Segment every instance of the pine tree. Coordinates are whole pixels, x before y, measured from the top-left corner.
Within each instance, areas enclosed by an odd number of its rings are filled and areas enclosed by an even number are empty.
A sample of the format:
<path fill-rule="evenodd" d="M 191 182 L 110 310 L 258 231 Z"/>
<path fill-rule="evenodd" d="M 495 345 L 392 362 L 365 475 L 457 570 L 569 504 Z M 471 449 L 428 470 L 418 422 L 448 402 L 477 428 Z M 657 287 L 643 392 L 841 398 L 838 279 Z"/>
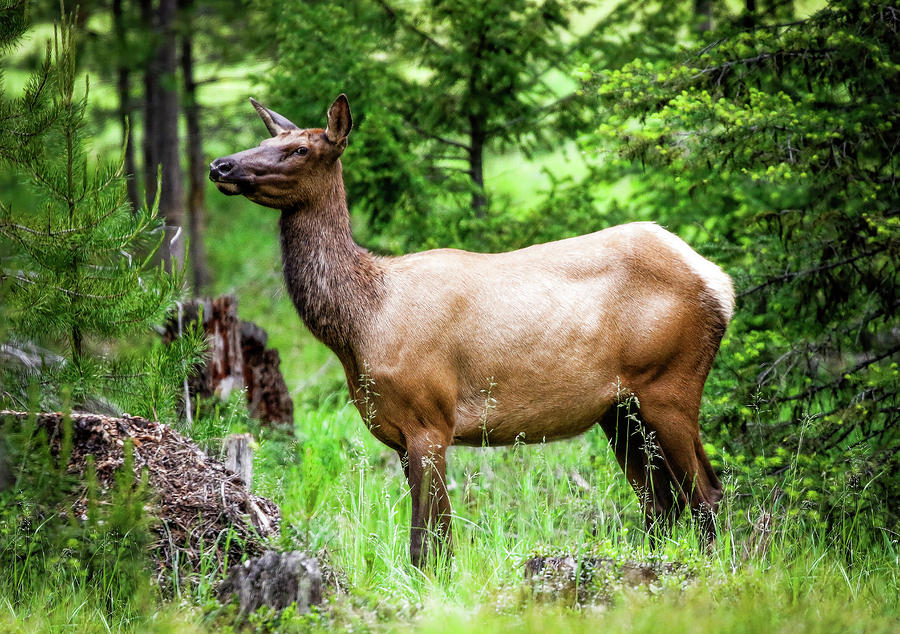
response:
<path fill-rule="evenodd" d="M 598 74 L 598 89 L 608 108 L 593 147 L 615 148 L 621 156 L 647 166 L 635 207 L 645 206 L 658 219 L 692 227 L 695 236 L 724 235 L 734 244 L 719 260 L 738 278 L 738 310 L 712 390 L 729 390 L 718 400 L 721 436 L 733 452 L 757 451 L 761 462 L 774 471 L 785 467 L 783 455 L 773 447 L 803 447 L 799 468 L 810 478 L 798 501 L 834 520 L 834 509 L 864 508 L 887 526 L 899 525 L 900 441 L 900 295 L 900 189 L 897 178 L 900 157 L 900 14 L 890 1 L 836 1 L 806 19 L 784 21 L 755 15 L 753 30 L 724 28 L 712 36 L 709 44 L 681 62 L 640 60 Z M 746 25 L 746 14 L 733 23 Z"/>
<path fill-rule="evenodd" d="M 27 186 L 0 199 L 0 227 L 4 256 L 0 276 L 6 325 L 7 349 L 21 352 L 3 356 L 4 391 L 0 405 L 24 407 L 30 405 L 25 397 L 28 383 L 38 383 L 42 407 L 59 407 L 65 391 L 71 393 L 71 403 L 80 407 L 100 396 L 110 405 L 157 417 L 172 412 L 180 379 L 197 353 L 198 340 L 192 339 L 169 349 L 151 341 L 140 344 L 139 351 L 126 356 L 109 354 L 123 338 L 150 332 L 179 297 L 183 286 L 180 271 L 170 274 L 151 262 L 165 235 L 153 205 L 133 210 L 128 200 L 122 160 L 111 162 L 90 155 L 83 127 L 90 83 L 77 81 L 75 61 L 75 30 L 71 17 L 64 17 L 54 30 L 54 41 L 49 43 L 41 66 L 31 77 L 21 97 L 12 97 L 0 83 L 0 163 Z M 3 11 L 0 33 L 5 50 L 12 47 L 26 26 L 26 3 L 17 1 Z"/>
<path fill-rule="evenodd" d="M 346 157 L 355 167 L 345 175 L 351 207 L 368 215 L 376 232 L 395 222 L 392 230 L 417 246 L 435 246 L 442 241 L 484 247 L 481 238 L 490 222 L 490 192 L 485 189 L 484 162 L 488 151 L 516 148 L 526 153 L 557 148 L 562 140 L 576 138 L 586 109 L 568 76 L 571 66 L 593 36 L 577 33 L 572 23 L 587 6 L 580 0 L 497 0 L 397 3 L 384 0 L 355 0 L 336 6 L 327 2 L 261 2 L 258 7 L 270 16 L 266 24 L 279 23 L 278 57 L 282 62 L 268 78 L 274 108 L 301 122 L 319 122 L 323 105 L 340 92 L 348 93 L 354 113 L 354 135 Z"/>

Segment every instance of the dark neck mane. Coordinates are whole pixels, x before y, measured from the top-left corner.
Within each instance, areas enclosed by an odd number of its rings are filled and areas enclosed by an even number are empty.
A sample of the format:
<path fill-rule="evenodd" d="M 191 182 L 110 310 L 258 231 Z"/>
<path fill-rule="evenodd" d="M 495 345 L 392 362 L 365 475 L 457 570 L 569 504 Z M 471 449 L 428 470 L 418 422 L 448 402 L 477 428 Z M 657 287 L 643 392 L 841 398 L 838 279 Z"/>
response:
<path fill-rule="evenodd" d="M 375 311 L 383 294 L 380 267 L 377 258 L 354 242 L 352 235 L 339 163 L 330 182 L 317 198 L 295 209 L 283 210 L 280 221 L 283 269 L 287 288 L 300 316 L 313 334 L 331 348 L 346 363 L 352 355 L 360 330 L 368 315 Z"/>

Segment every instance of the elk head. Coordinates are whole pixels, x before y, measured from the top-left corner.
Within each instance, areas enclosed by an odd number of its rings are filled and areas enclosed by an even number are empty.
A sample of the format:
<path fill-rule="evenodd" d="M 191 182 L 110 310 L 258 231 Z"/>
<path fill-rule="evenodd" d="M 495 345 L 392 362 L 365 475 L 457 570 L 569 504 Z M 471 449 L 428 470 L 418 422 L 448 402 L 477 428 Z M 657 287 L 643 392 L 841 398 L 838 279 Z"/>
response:
<path fill-rule="evenodd" d="M 219 190 L 227 195 L 243 195 L 252 201 L 264 206 L 279 209 L 289 209 L 303 206 L 323 194 L 323 184 L 340 171 L 339 158 L 347 144 L 347 138 L 353 124 L 347 97 L 341 93 L 327 111 L 327 128 L 301 129 L 286 118 L 260 104 L 251 98 L 251 102 L 272 136 L 256 147 L 214 160 L 210 165 L 210 180 L 214 182 Z"/>

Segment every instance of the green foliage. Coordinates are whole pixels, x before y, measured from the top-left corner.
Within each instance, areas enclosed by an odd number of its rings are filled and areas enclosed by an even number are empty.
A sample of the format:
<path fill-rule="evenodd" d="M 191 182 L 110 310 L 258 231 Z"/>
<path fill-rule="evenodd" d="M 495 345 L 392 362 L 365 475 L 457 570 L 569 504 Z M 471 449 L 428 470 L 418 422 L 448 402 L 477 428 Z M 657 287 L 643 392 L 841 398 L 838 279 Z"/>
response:
<path fill-rule="evenodd" d="M 76 78 L 74 18 L 65 14 L 56 27 L 39 66 L 16 97 L 0 82 L 0 160 L 9 177 L 22 185 L 5 191 L 0 204 L 1 265 L 0 274 L 3 319 L 0 409 L 57 409 L 74 405 L 86 408 L 121 409 L 156 417 L 174 418 L 181 384 L 202 347 L 201 334 L 194 332 L 165 347 L 152 330 L 181 293 L 181 278 L 152 263 L 163 233 L 153 209 L 132 210 L 127 202 L 121 162 L 108 163 L 90 156 L 85 136 L 88 84 L 80 93 Z M 0 462 L 12 475 L 0 483 L 0 586 L 6 610 L 28 616 L 65 613 L 68 599 L 79 597 L 85 612 L 107 623 L 125 624 L 148 615 L 153 594 L 147 553 L 151 539 L 145 506 L 149 500 L 145 478 L 135 481 L 131 445 L 125 445 L 125 460 L 109 490 L 100 490 L 96 470 L 89 456 L 83 480 L 67 471 L 72 445 L 72 423 L 67 419 L 61 429 L 49 429 L 11 417 L 0 424 Z M 27 14 L 25 2 L 5 3 L 0 14 L 0 49 L 12 51 L 25 31 Z M 126 341 L 143 335 L 148 341 Z"/>
<path fill-rule="evenodd" d="M 832 520 L 844 493 L 852 492 L 860 507 L 875 514 L 880 525 L 897 527 L 900 431 L 898 315 L 898 246 L 900 242 L 900 198 L 896 181 L 900 128 L 900 43 L 896 10 L 889 2 L 836 2 L 808 19 L 785 23 L 762 23 L 751 31 L 725 28 L 711 37 L 710 44 L 680 63 L 663 60 L 638 60 L 598 74 L 594 82 L 608 112 L 590 147 L 615 150 L 621 158 L 647 167 L 631 209 L 652 209 L 660 220 L 684 227 L 700 239 L 711 234 L 727 238 L 732 246 L 718 249 L 719 258 L 738 279 L 739 313 L 730 330 L 710 391 L 721 401 L 714 418 L 730 452 L 757 451 L 770 472 L 779 466 L 768 462 L 775 447 L 803 442 L 801 467 L 820 498 L 808 505 Z"/>
<path fill-rule="evenodd" d="M 721 537 L 712 553 L 703 553 L 690 526 L 682 522 L 660 551 L 652 551 L 643 532 L 640 508 L 599 428 L 571 442 L 489 449 L 454 447 L 447 474 L 454 517 L 454 561 L 450 580 L 425 577 L 410 566 L 407 558 L 409 509 L 408 490 L 396 454 L 377 442 L 361 423 L 355 408 L 336 399 L 320 406 L 298 408 L 296 444 L 270 438 L 262 441 L 254 469 L 259 491 L 279 501 L 283 512 L 282 539 L 284 546 L 316 552 L 350 591 L 333 597 L 317 614 L 300 617 L 262 612 L 252 622 L 279 631 L 389 630 L 402 631 L 516 630 L 533 626 L 537 630 L 652 631 L 665 621 L 675 631 L 690 632 L 696 623 L 704 623 L 713 631 L 827 631 L 836 623 L 857 623 L 857 630 L 888 631 L 898 612 L 894 597 L 900 581 L 895 564 L 897 544 L 886 530 L 871 540 L 870 517 L 846 515 L 836 535 L 811 519 L 802 496 L 777 496 L 779 491 L 802 490 L 804 474 L 794 459 L 800 446 L 787 447 L 778 479 L 762 482 L 757 469 L 746 475 L 730 455 L 715 455 L 728 493 L 717 522 Z M 531 556 L 564 553 L 606 557 L 620 563 L 677 564 L 677 569 L 649 586 L 630 587 L 619 578 L 599 576 L 589 589 L 599 605 L 579 608 L 562 596 L 540 604 L 522 584 L 524 562 Z M 307 521 L 310 479 L 329 488 L 316 499 L 313 521 Z"/>
<path fill-rule="evenodd" d="M 349 3 L 258 3 L 265 17 L 261 29 L 277 23 L 279 64 L 266 79 L 272 104 L 302 126 L 322 125 L 326 105 L 341 91 L 350 96 L 355 128 L 345 161 L 348 166 L 345 177 L 352 213 L 368 222 L 369 233 L 362 238 L 389 250 L 455 245 L 485 248 L 494 229 L 512 219 L 498 204 L 490 209 L 490 193 L 484 190 L 484 162 L 487 151 L 517 149 L 527 154 L 556 147 L 579 134 L 587 109 L 568 75 L 571 62 L 586 48 L 584 37 L 575 35 L 570 21 L 587 6 L 582 0 L 450 2 L 395 5 L 383 1 L 359 0 Z"/>
<path fill-rule="evenodd" d="M 133 452 L 130 443 L 125 448 L 125 462 L 116 475 L 114 488 L 100 494 L 94 465 L 89 460 L 84 482 L 67 472 L 72 439 L 72 421 L 66 417 L 60 430 L 49 430 L 30 419 L 25 423 L 13 417 L 0 421 L 0 453 L 13 468 L 11 481 L 0 492 L 0 590 L 15 611 L 28 605 L 28 597 L 63 588 L 76 588 L 86 593 L 88 602 L 107 614 L 132 618 L 146 610 L 151 597 L 150 574 L 146 553 L 150 541 L 149 520 L 144 509 L 148 496 L 145 478 L 135 482 L 133 470 Z M 58 608 L 57 602 L 66 599 L 58 595 L 43 608 L 50 611 Z M 81 517 L 76 516 L 71 503 L 80 498 Z M 59 436 L 52 443 L 47 431 Z"/>
<path fill-rule="evenodd" d="M 393 29 L 387 16 L 377 4 L 364 0 L 337 5 L 328 2 L 290 3 L 257 3 L 258 15 L 266 16 L 259 27 L 269 34 L 276 23 L 277 55 L 282 61 L 265 79 L 272 106 L 303 127 L 324 127 L 327 107 L 340 92 L 349 94 L 354 122 L 353 141 L 344 155 L 355 166 L 345 172 L 345 183 L 353 212 L 361 215 L 378 231 L 393 217 L 419 217 L 427 210 L 428 188 L 414 151 L 415 133 L 403 123 L 402 113 L 391 107 L 405 91 L 401 68 L 394 59 L 383 59 L 384 42 Z M 339 50 L 341 55 L 321 56 L 325 50 Z"/>
<path fill-rule="evenodd" d="M 150 333 L 150 326 L 161 321 L 182 290 L 181 273 L 168 273 L 153 260 L 164 234 L 153 208 L 130 209 L 121 160 L 111 163 L 91 160 L 85 139 L 84 122 L 88 96 L 87 78 L 81 95 L 76 86 L 74 25 L 66 17 L 56 28 L 40 68 L 30 78 L 21 97 L 10 96 L 5 87 L 0 95 L 0 162 L 28 188 L 14 200 L 0 200 L 0 233 L 3 237 L 3 267 L 0 271 L 8 345 L 21 353 L 5 356 L 2 369 L 7 387 L 2 398 L 3 405 L 23 407 L 29 382 L 41 385 L 41 407 L 59 407 L 61 390 L 69 391 L 76 405 L 101 395 L 114 398 L 118 407 L 157 417 L 171 416 L 175 402 L 169 386 L 177 386 L 198 354 L 199 336 L 190 337 L 169 348 L 146 343 L 149 352 L 124 354 L 112 359 L 103 346 L 124 337 Z M 8 48 L 20 34 L 25 5 L 19 3 L 4 11 L 0 35 Z"/>
<path fill-rule="evenodd" d="M 659 554 L 648 551 L 637 503 L 598 430 L 570 442 L 495 450 L 454 448 L 447 481 L 455 514 L 455 557 L 450 581 L 425 577 L 408 565 L 409 493 L 396 455 L 372 438 L 338 387 L 341 368 L 303 335 L 282 292 L 274 224 L 259 222 L 266 212 L 237 199 L 216 198 L 210 236 L 221 290 L 237 289 L 244 311 L 266 325 L 282 352 L 297 402 L 295 440 L 254 426 L 237 402 L 200 405 L 191 433 L 213 453 L 226 432 L 249 429 L 258 437 L 254 486 L 283 506 L 282 546 L 317 551 L 350 589 L 310 616 L 255 614 L 249 624 L 278 631 L 565 631 L 698 631 L 894 631 L 898 616 L 897 518 L 896 209 L 897 46 L 893 11 L 885 2 L 834 2 L 825 13 L 798 21 L 782 0 L 759 1 L 757 13 L 732 14 L 725 3 L 714 3 L 714 33 L 700 34 L 695 2 L 618 2 L 581 11 L 576 3 L 357 2 L 346 3 L 256 3 L 252 18 L 277 63 L 265 80 L 269 104 L 302 125 L 323 125 L 325 107 L 338 92 L 349 93 L 356 126 L 346 157 L 349 198 L 364 240 L 391 251 L 449 245 L 501 251 L 641 218 L 666 224 L 733 274 L 743 295 L 707 390 L 702 422 L 708 452 L 726 487 L 715 550 L 703 555 L 684 522 Z M 234 624 L 232 607 L 213 607 L 213 574 L 179 595 L 181 605 L 148 603 L 142 485 L 124 471 L 112 507 L 100 501 L 89 469 L 84 519 L 74 518 L 64 502 L 80 492 L 37 431 L 6 439 L 8 452 L 32 457 L 14 489 L 0 495 L 0 630 L 226 630 Z M 105 317 L 82 319 L 90 303 L 112 314 L 107 304 L 27 292 L 7 279 L 0 287 L 0 336 L 22 354 L 46 360 L 29 371 L 6 365 L 1 406 L 28 402 L 29 384 L 45 408 L 64 401 L 70 384 L 75 398 L 165 418 L 175 411 L 196 340 L 172 348 L 121 339 L 145 332 L 152 319 L 114 330 Z M 43 232 L 48 218 L 66 231 L 67 207 L 36 181 L 24 157 L 64 152 L 65 100 L 40 97 L 60 94 L 52 55 L 18 101 L 0 97 L 0 158 L 19 184 L 3 198 L 20 225 Z M 528 556 L 561 552 L 683 564 L 682 573 L 645 588 L 611 584 L 597 609 L 537 603 L 519 583 Z M 111 236 L 129 236 L 147 212 L 119 205 L 118 162 L 104 169 L 85 150 L 75 153 L 73 180 L 89 190 L 108 176 L 116 182 L 92 197 L 121 223 L 78 224 L 83 251 L 42 238 L 32 250 L 85 292 L 95 275 L 126 265 Z M 489 212 L 477 218 L 471 210 L 470 114 L 480 115 L 497 134 L 486 142 L 486 160 L 520 162 L 579 136 L 597 160 L 583 180 L 563 176 L 566 158 L 556 158 L 545 193 L 532 181 L 510 184 L 527 208 L 509 209 L 489 186 Z M 51 277 L 16 237 L 0 242 L 4 276 L 19 270 Z M 231 151 L 251 110 L 214 111 L 219 145 Z M 250 59 L 233 30 L 205 32 L 225 59 Z M 159 231 L 123 250 L 141 264 L 155 247 Z M 551 107 L 574 88 L 562 74 L 573 71 L 587 81 L 584 94 Z M 3 23 L 3 34 L 23 32 L 22 10 Z M 128 41 L 127 63 L 140 62 L 144 42 Z M 80 325 L 83 354 L 76 358 L 72 324 Z M 135 289 L 136 277 L 130 285 L 97 289 L 99 296 Z M 487 37 L 486 58 L 473 65 L 480 36 Z M 90 44 L 103 64 L 102 28 Z M 51 157 L 32 163 L 55 171 L 64 163 Z M 138 277 L 149 289 L 157 271 L 151 265 Z M 67 316 L 57 318 L 50 307 L 60 300 Z M 46 180 L 58 187 L 69 182 L 59 174 Z M 229 78 L 235 69 L 225 66 L 211 71 Z M 76 211 L 98 220 L 86 202 Z M 80 92 L 71 112 L 85 107 Z"/>

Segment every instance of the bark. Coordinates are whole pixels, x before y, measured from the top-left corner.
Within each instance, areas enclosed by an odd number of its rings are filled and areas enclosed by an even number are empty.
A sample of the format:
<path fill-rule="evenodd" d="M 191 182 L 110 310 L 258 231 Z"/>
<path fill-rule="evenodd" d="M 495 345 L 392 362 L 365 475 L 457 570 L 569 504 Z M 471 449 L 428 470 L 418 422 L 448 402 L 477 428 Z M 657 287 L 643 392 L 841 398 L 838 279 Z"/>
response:
<path fill-rule="evenodd" d="M 469 116 L 470 129 L 469 170 L 474 189 L 472 195 L 472 206 L 475 216 L 480 218 L 485 216 L 487 201 L 485 192 L 483 168 L 484 148 L 487 139 L 484 122 L 476 113 Z"/>
<path fill-rule="evenodd" d="M 482 85 L 480 72 L 482 53 L 487 45 L 487 36 L 484 29 L 480 35 L 472 60 L 468 81 L 468 92 L 472 102 L 472 109 L 468 116 L 470 141 L 469 146 L 469 157 L 470 175 L 473 184 L 472 205 L 474 215 L 478 218 L 483 218 L 486 212 L 487 200 L 485 195 L 483 170 L 484 148 L 488 137 L 486 129 L 486 117 L 479 110 L 478 104 L 481 100 L 475 98 L 476 94 L 484 98 L 485 89 Z"/>
<path fill-rule="evenodd" d="M 167 325 L 164 339 L 168 344 L 189 328 L 191 324 L 201 322 L 208 341 L 207 363 L 191 376 L 188 388 L 189 398 L 210 398 L 215 396 L 226 400 L 232 390 L 245 388 L 249 414 L 264 423 L 284 425 L 287 431 L 293 430 L 293 404 L 279 367 L 280 361 L 277 350 L 267 349 L 267 335 L 263 329 L 250 322 L 241 322 L 238 317 L 236 297 L 228 295 L 213 300 L 205 299 L 190 300 L 182 305 L 180 325 L 175 317 Z"/>
<path fill-rule="evenodd" d="M 225 464 L 226 468 L 238 475 L 246 487 L 250 489 L 252 484 L 253 462 L 253 436 L 248 433 L 243 434 L 231 434 L 225 440 L 225 449 L 226 457 Z"/>
<path fill-rule="evenodd" d="M 228 601 L 234 595 L 238 599 L 240 615 L 248 615 L 264 605 L 279 612 L 292 605 L 301 614 L 308 612 L 310 607 L 322 603 L 324 586 L 322 570 L 317 560 L 297 551 L 282 553 L 268 551 L 262 556 L 231 567 L 226 578 L 218 589 L 217 593 L 221 601 Z"/>
<path fill-rule="evenodd" d="M 126 41 L 126 30 L 124 22 L 122 7 L 122 0 L 113 0 L 112 8 L 115 38 L 117 43 L 117 54 L 118 58 L 116 87 L 119 103 L 119 116 L 122 127 L 124 154 L 124 167 L 127 178 L 127 196 L 134 212 L 140 207 L 140 202 L 136 178 L 136 169 L 134 149 L 132 141 L 133 137 L 130 124 L 131 116 L 131 96 L 130 77 L 131 69 L 125 61 Z"/>
<path fill-rule="evenodd" d="M 701 32 L 706 32 L 712 29 L 712 0 L 694 0 L 694 8 L 696 16 L 700 21 L 698 25 L 698 30 Z"/>
<path fill-rule="evenodd" d="M 160 75 L 159 92 L 159 126 L 157 130 L 157 138 L 162 175 L 159 209 L 159 213 L 166 222 L 166 236 L 161 249 L 161 256 L 168 270 L 183 266 L 185 251 L 185 237 L 182 231 L 185 218 L 178 129 L 179 111 L 179 98 L 175 83 L 177 71 L 175 25 L 177 0 L 159 0 L 158 14 L 160 38 L 156 58 Z"/>
<path fill-rule="evenodd" d="M 178 130 L 179 104 L 175 81 L 177 71 L 175 25 L 177 0 L 159 0 L 155 10 L 151 0 L 141 0 L 142 16 L 152 24 L 153 53 L 145 70 L 145 119 L 144 142 L 145 184 L 147 204 L 151 206 L 159 188 L 159 215 L 164 219 L 166 226 L 166 237 L 160 249 L 159 255 L 168 270 L 182 266 L 184 259 L 184 236 L 181 230 L 184 224 L 184 201 L 181 175 Z M 161 172 L 161 181 L 157 185 L 157 169 Z"/>
<path fill-rule="evenodd" d="M 286 384 L 280 370 L 280 357 L 277 349 L 267 349 L 267 334 L 263 329 L 251 322 L 241 321 L 240 326 L 240 336 L 243 361 L 243 376 L 249 410 L 254 417 L 265 422 L 293 425 L 293 404 Z"/>
<path fill-rule="evenodd" d="M 214 300 L 204 299 L 191 300 L 184 303 L 181 311 L 182 323 L 178 324 L 174 319 L 167 324 L 167 329 L 164 339 L 167 343 L 174 340 L 194 323 L 201 323 L 207 340 L 206 364 L 189 378 L 190 396 L 207 398 L 217 396 L 227 400 L 232 390 L 243 388 L 243 359 L 240 340 L 240 327 L 237 312 L 237 303 L 234 296 L 224 296 Z"/>
<path fill-rule="evenodd" d="M 158 134 L 157 130 L 159 87 L 159 76 L 158 71 L 155 67 L 155 48 L 147 57 L 143 71 L 144 96 L 143 131 L 142 145 L 143 157 L 145 202 L 148 206 L 152 206 L 156 197 L 157 189 L 159 159 L 157 152 L 158 147 L 156 141 Z M 152 0 L 141 0 L 140 6 L 142 22 L 149 29 L 148 36 L 152 41 L 157 37 L 158 32 L 155 26 L 156 19 Z"/>
<path fill-rule="evenodd" d="M 739 25 L 743 28 L 748 29 L 753 29 L 756 25 L 757 4 L 755 0 L 745 0 L 745 10 L 739 21 Z"/>
<path fill-rule="evenodd" d="M 200 108 L 197 98 L 197 86 L 194 75 L 193 58 L 193 26 L 192 21 L 193 1 L 189 0 L 182 6 L 184 30 L 182 36 L 181 67 L 184 85 L 184 109 L 187 131 L 188 185 L 187 208 L 189 228 L 189 256 L 192 273 L 194 293 L 200 295 L 210 282 L 210 273 L 207 262 L 204 242 L 205 220 L 205 191 L 207 168 L 204 157 L 200 119 Z"/>

